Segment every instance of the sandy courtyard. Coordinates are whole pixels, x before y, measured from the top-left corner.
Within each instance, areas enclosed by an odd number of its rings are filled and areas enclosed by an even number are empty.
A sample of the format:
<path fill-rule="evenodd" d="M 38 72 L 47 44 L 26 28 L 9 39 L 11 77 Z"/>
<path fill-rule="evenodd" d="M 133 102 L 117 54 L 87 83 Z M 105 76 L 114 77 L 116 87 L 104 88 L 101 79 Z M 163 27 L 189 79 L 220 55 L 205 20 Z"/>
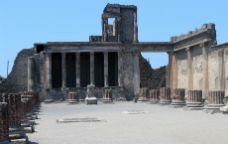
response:
<path fill-rule="evenodd" d="M 28 135 L 31 142 L 42 144 L 228 144 L 228 115 L 218 114 L 207 114 L 202 111 L 190 111 L 183 108 L 173 108 L 169 106 L 154 105 L 145 103 L 121 102 L 117 102 L 114 104 L 104 104 L 100 103 L 97 105 L 87 105 L 83 104 L 69 105 L 66 103 L 58 103 L 46 104 L 42 103 L 40 112 L 36 127 L 35 126 L 36 132 Z M 56 120 L 62 118 L 83 118 L 85 117 L 99 118 L 105 121 L 97 122 L 85 122 L 63 123 L 57 123 Z M 126 111 L 132 111 L 135 110 L 141 110 L 145 112 L 140 114 L 127 114 Z"/>

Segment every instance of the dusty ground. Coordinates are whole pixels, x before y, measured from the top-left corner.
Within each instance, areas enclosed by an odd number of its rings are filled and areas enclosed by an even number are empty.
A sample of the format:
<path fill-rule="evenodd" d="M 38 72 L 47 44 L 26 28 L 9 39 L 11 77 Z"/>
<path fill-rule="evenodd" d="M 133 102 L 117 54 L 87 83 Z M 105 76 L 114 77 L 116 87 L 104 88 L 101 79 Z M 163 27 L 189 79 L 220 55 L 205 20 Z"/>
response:
<path fill-rule="evenodd" d="M 83 104 L 69 105 L 66 103 L 62 103 L 42 104 L 40 116 L 40 119 L 36 121 L 40 124 L 35 127 L 37 132 L 28 135 L 30 140 L 35 143 L 46 144 L 228 144 L 228 115 L 218 114 L 207 114 L 202 111 L 191 111 L 180 108 L 172 108 L 169 106 L 162 106 L 143 103 L 123 102 L 119 102 L 114 104 L 109 104 L 87 105 Z M 98 122 L 88 122 L 66 123 L 57 123 L 56 120 L 60 118 L 80 118 L 83 117 L 94 117 L 103 119 L 106 121 Z M 127 114 L 123 112 L 127 110 L 143 110 L 147 112 L 143 114 Z"/>

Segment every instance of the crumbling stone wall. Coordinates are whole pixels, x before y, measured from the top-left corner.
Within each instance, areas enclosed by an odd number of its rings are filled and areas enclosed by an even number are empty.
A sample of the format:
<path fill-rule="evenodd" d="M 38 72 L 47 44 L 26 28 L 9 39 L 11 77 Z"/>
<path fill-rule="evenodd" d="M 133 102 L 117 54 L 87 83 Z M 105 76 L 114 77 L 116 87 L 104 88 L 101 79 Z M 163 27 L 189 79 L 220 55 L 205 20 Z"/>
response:
<path fill-rule="evenodd" d="M 166 74 L 166 66 L 161 67 L 158 69 L 153 69 L 150 64 L 149 61 L 142 57 L 141 53 L 139 58 L 140 68 L 140 87 L 147 87 L 153 89 L 161 87 L 164 87 L 166 83 L 166 78 L 165 80 Z"/>
<path fill-rule="evenodd" d="M 4 87 L 5 91 L 13 92 L 26 91 L 27 89 L 27 67 L 28 57 L 34 55 L 34 53 L 33 49 L 22 49 L 18 54 L 14 62 L 14 64 L 11 72 L 8 77 L 6 81 L 6 83 L 4 83 Z"/>

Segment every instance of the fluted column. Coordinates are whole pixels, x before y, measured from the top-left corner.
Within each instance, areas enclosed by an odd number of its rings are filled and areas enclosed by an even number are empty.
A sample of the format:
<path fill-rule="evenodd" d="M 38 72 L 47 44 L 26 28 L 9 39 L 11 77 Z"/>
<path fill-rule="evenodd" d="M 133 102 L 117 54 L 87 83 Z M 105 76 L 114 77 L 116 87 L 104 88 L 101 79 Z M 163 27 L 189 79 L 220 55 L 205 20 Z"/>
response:
<path fill-rule="evenodd" d="M 80 86 L 80 53 L 78 53 L 80 52 L 76 53 L 76 87 L 79 88 Z"/>
<path fill-rule="evenodd" d="M 94 52 L 90 52 L 90 84 L 94 84 L 92 85 L 96 84 L 94 82 Z"/>
<path fill-rule="evenodd" d="M 108 52 L 104 52 L 104 86 L 107 87 L 109 86 L 108 81 Z"/>
<path fill-rule="evenodd" d="M 62 54 L 61 58 L 62 70 L 62 89 L 66 88 L 66 53 L 62 53 L 61 56 Z"/>

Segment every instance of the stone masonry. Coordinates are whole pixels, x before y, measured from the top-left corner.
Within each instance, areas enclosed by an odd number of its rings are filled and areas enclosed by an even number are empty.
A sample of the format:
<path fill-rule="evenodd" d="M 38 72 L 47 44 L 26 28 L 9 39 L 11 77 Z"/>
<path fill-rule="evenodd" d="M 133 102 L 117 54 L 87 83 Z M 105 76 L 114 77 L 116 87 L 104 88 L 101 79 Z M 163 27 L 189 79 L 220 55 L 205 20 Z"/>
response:
<path fill-rule="evenodd" d="M 188 98 L 188 91 L 202 91 L 202 99 L 208 99 L 208 91 L 224 91 L 226 97 L 228 94 L 228 71 L 226 71 L 228 64 L 228 43 L 217 45 L 215 24 L 205 24 L 200 28 L 190 32 L 184 35 L 172 37 L 170 41 L 166 42 L 138 42 L 138 36 L 137 13 L 137 6 L 131 5 L 107 4 L 101 16 L 102 21 L 102 35 L 98 36 L 94 35 L 89 37 L 89 42 L 57 42 L 35 43 L 33 48 L 21 52 L 16 59 L 13 69 L 7 81 L 9 84 L 16 85 L 15 91 L 27 90 L 39 93 L 42 99 L 48 98 L 55 99 L 66 99 L 69 92 L 77 91 L 81 100 L 86 97 L 86 87 L 91 84 L 95 86 L 94 96 L 101 99 L 105 88 L 111 89 L 113 98 L 119 97 L 121 92 L 129 100 L 140 95 L 140 88 L 145 87 L 149 89 L 158 89 L 165 86 L 168 89 L 185 89 L 185 98 Z M 167 66 L 156 72 L 151 68 L 146 60 L 141 57 L 141 52 L 166 52 L 169 58 L 169 62 Z"/>

